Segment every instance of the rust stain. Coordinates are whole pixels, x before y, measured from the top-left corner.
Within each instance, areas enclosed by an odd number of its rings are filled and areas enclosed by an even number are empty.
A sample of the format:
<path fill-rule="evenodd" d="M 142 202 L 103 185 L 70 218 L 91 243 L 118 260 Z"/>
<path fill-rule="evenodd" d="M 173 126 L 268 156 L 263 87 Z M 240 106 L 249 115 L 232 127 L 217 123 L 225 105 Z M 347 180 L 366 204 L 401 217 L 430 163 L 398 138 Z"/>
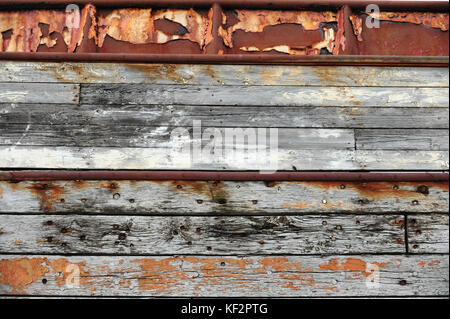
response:
<path fill-rule="evenodd" d="M 2 199 L 3 198 L 2 193 L 3 195 L 3 190 L 0 186 L 0 199 Z"/>
<path fill-rule="evenodd" d="M 75 52 L 76 48 L 81 45 L 84 35 L 83 29 L 89 18 L 94 22 L 96 10 L 93 5 L 88 4 L 82 10 L 80 16 L 80 28 L 69 26 L 65 23 L 70 20 L 70 13 L 59 10 L 42 10 L 24 11 L 0 12 L 0 52 L 37 52 L 40 45 L 44 45 L 49 48 L 56 46 L 57 42 L 57 35 L 63 40 L 68 52 Z M 96 38 L 95 23 L 92 23 L 87 35 L 89 39 Z M 48 35 L 43 35 L 43 25 L 48 25 Z M 10 32 L 9 36 L 5 37 L 6 32 Z"/>
<path fill-rule="evenodd" d="M 337 55 L 341 52 L 344 52 L 346 47 L 345 30 L 344 26 L 345 24 L 344 17 L 345 19 L 345 11 L 344 7 L 339 10 L 337 14 L 338 30 L 336 34 L 336 36 L 334 48 L 331 52 L 334 54 L 332 55 Z"/>
<path fill-rule="evenodd" d="M 292 24 L 301 25 L 304 31 L 316 31 L 321 29 L 321 24 L 326 23 L 337 22 L 337 16 L 334 12 L 326 11 L 321 12 L 311 11 L 281 11 L 259 10 L 235 10 L 236 17 L 232 17 L 234 21 L 229 21 L 228 17 L 223 15 L 223 24 L 219 26 L 218 33 L 223 40 L 224 44 L 229 48 L 234 48 L 233 37 L 234 32 L 241 30 L 248 33 L 262 33 L 266 27 L 288 24 Z M 315 55 L 320 54 L 321 49 L 326 48 L 330 53 L 334 51 L 335 47 L 335 30 L 331 27 L 324 26 L 322 29 L 323 33 L 323 40 L 309 45 L 299 46 L 279 45 L 263 47 L 251 46 L 242 46 L 238 48 L 242 51 L 249 52 L 268 52 L 273 51 L 293 55 Z"/>
<path fill-rule="evenodd" d="M 358 41 L 362 42 L 363 41 L 362 34 L 362 27 L 363 23 L 362 18 L 357 15 L 351 15 L 349 18 L 352 24 L 353 31 Z"/>
<path fill-rule="evenodd" d="M 436 260 L 432 261 L 429 263 L 428 262 L 428 266 L 432 266 L 440 263 L 440 260 Z"/>
<path fill-rule="evenodd" d="M 25 287 L 35 282 L 49 272 L 49 268 L 42 265 L 47 261 L 45 258 L 17 258 L 6 260 L 0 260 L 0 283 L 8 286 L 12 288 L 12 293 L 14 294 L 21 293 Z"/>
<path fill-rule="evenodd" d="M 439 29 L 443 31 L 449 31 L 449 13 L 441 13 L 419 12 L 379 12 L 379 15 L 372 12 L 363 12 L 373 18 L 383 21 L 402 22 L 417 24 L 422 24 L 426 26 Z"/>
<path fill-rule="evenodd" d="M 138 71 L 151 81 L 155 81 L 166 78 L 174 82 L 182 84 L 188 84 L 190 79 L 187 76 L 179 74 L 177 65 L 171 64 L 158 65 L 148 64 L 126 64 L 127 67 Z"/>
<path fill-rule="evenodd" d="M 64 187 L 57 185 L 51 183 L 44 182 L 40 183 L 34 183 L 30 186 L 26 187 L 28 189 L 39 198 L 40 202 L 40 209 L 46 212 L 51 211 L 54 203 L 60 202 L 63 195 L 64 195 L 65 191 Z"/>
<path fill-rule="evenodd" d="M 21 244 L 22 242 L 23 241 L 18 239 L 17 240 L 16 239 L 14 243 L 16 246 Z"/>
<path fill-rule="evenodd" d="M 186 39 L 196 43 L 202 49 L 212 41 L 212 8 L 206 17 L 197 12 L 192 9 L 187 10 L 173 9 L 158 10 L 154 12 L 150 9 L 127 8 L 123 9 L 117 9 L 105 16 L 99 16 L 98 21 L 98 46 L 102 48 L 106 35 L 116 40 L 127 42 L 133 44 L 145 44 L 152 43 L 163 44 L 173 40 Z M 159 29 L 154 25 L 158 20 L 163 21 L 169 21 L 180 26 L 175 30 L 174 35 Z"/>

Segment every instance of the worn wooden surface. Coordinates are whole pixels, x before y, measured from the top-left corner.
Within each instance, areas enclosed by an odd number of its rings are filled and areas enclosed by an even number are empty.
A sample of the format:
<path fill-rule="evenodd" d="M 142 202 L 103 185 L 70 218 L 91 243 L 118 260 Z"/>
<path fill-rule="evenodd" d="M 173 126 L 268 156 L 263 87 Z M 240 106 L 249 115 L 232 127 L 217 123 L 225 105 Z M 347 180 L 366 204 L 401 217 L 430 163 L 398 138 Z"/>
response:
<path fill-rule="evenodd" d="M 68 213 L 111 214 L 169 214 L 173 215 L 198 214 L 242 215 L 320 213 L 352 213 L 427 212 L 449 212 L 449 194 L 448 183 L 444 182 L 411 183 L 377 182 L 366 183 L 334 182 L 235 182 L 228 181 L 216 182 L 199 181 L 195 182 L 185 181 L 71 181 L 49 182 L 14 182 L 0 181 L 0 213 Z"/>
<path fill-rule="evenodd" d="M 449 253 L 449 215 L 433 214 L 431 215 L 412 215 L 408 217 L 408 248 L 411 253 Z"/>
<path fill-rule="evenodd" d="M 0 291 L 4 294 L 56 295 L 98 295 L 111 296 L 115 295 L 132 296 L 136 295 L 159 296 L 330 296 L 440 296 L 449 294 L 448 273 L 449 260 L 447 255 L 407 256 L 403 255 L 351 256 L 281 256 L 235 257 L 172 256 L 168 257 L 134 257 L 82 256 L 78 257 L 10 255 L 3 258 L 0 262 Z M 78 266 L 80 279 L 77 289 L 74 277 Z M 14 269 L 18 276 L 9 275 Z M 378 271 L 378 280 L 372 273 Z M 375 282 L 379 283 L 377 288 Z"/>
<path fill-rule="evenodd" d="M 267 296 L 271 297 L 296 296 L 365 296 L 436 297 L 449 295 L 448 264 L 448 183 L 374 182 L 265 182 L 106 181 L 0 181 L 0 295 L 51 296 Z M 269 159 L 277 161 L 279 170 L 323 170 L 440 171 L 449 169 L 448 110 L 449 72 L 447 68 L 417 67 L 398 67 L 202 65 L 165 65 L 149 64 L 16 62 L 0 61 L 0 169 L 147 169 L 256 170 L 266 168 Z M 201 120 L 202 129 L 214 128 L 223 135 L 230 128 L 278 128 L 278 152 L 244 160 L 249 155 L 245 145 L 236 143 L 236 158 L 227 153 L 195 163 L 183 151 L 183 140 L 170 139 L 174 129 L 185 129 L 191 135 L 194 120 Z M 71 286 L 74 266 L 80 266 L 80 287 Z M 209 137 L 202 137 L 203 146 Z"/>
<path fill-rule="evenodd" d="M 14 62 L 0 61 L 0 81 L 5 82 L 94 83 L 126 83 L 171 84 L 204 85 L 259 85 L 284 86 L 288 85 L 303 86 L 328 86 L 397 87 L 441 87 L 445 88 L 449 86 L 449 72 L 448 68 L 430 67 L 370 67 L 336 66 L 332 67 L 322 66 L 289 66 L 227 65 L 188 65 L 105 63 L 52 63 Z"/>
<path fill-rule="evenodd" d="M 186 217 L 102 216 L 13 216 L 2 216 L 0 223 L 0 251 L 19 254 L 56 254 L 73 253 L 127 255 L 163 255 L 186 254 L 225 255 L 270 254 L 275 252 L 279 254 L 314 254 L 405 253 L 404 217 L 399 215 L 338 216 L 330 215 L 253 217 Z"/>

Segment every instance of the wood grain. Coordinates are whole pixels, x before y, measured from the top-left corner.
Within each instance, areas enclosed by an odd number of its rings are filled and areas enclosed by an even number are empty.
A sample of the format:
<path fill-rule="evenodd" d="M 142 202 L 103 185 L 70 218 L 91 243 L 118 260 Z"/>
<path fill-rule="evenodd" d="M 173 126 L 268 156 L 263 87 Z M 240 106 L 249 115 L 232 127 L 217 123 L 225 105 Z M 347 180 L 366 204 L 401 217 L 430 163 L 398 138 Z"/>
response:
<path fill-rule="evenodd" d="M 0 103 L 79 103 L 79 85 L 75 84 L 45 83 L 0 83 Z"/>
<path fill-rule="evenodd" d="M 401 87 L 449 87 L 449 72 L 447 68 L 431 67 L 374 67 L 336 66 L 286 66 L 264 65 L 213 65 L 155 64 L 99 63 L 90 63 L 14 62 L 0 61 L 0 81 L 7 82 L 51 82 L 72 83 L 137 83 L 162 84 L 215 85 L 269 85 L 273 86 L 284 85 L 309 86 L 355 86 L 370 87 L 374 86 Z"/>
<path fill-rule="evenodd" d="M 414 215 L 408 216 L 408 240 L 409 252 L 414 253 L 449 253 L 449 214 L 432 214 L 430 215 Z"/>
<path fill-rule="evenodd" d="M 61 104 L 57 105 L 45 104 L 3 104 L 0 109 L 0 125 L 24 124 L 53 126 L 58 125 L 80 125 L 88 131 L 92 125 L 104 130 L 108 129 L 113 133 L 115 128 L 124 126 L 143 127 L 193 127 L 193 120 L 200 120 L 203 127 L 246 127 L 311 128 L 380 128 L 393 129 L 397 128 L 426 129 L 445 129 L 449 127 L 449 113 L 448 108 L 421 108 L 399 107 L 390 108 L 382 107 L 371 108 L 365 107 L 285 107 L 281 109 L 277 107 L 248 107 L 183 105 L 151 106 L 139 105 L 116 106 L 112 105 L 84 105 L 78 106 Z"/>
<path fill-rule="evenodd" d="M 81 84 L 81 103 L 85 104 L 134 105 L 144 104 L 149 105 L 181 105 L 185 104 L 227 106 L 321 106 L 384 107 L 449 107 L 449 88 L 424 88 L 364 87 L 305 87 L 283 86 L 207 86 L 173 85 L 125 84 Z"/>
<path fill-rule="evenodd" d="M 406 253 L 404 238 L 404 217 L 399 215 L 370 215 L 362 216 L 348 215 L 338 216 L 332 215 L 253 217 L 187 217 L 111 216 L 47 216 L 3 215 L 0 218 L 0 253 L 30 254 L 68 254 L 151 255 L 167 255 L 188 254 L 221 255 L 298 254 L 346 254 L 369 253 Z"/>

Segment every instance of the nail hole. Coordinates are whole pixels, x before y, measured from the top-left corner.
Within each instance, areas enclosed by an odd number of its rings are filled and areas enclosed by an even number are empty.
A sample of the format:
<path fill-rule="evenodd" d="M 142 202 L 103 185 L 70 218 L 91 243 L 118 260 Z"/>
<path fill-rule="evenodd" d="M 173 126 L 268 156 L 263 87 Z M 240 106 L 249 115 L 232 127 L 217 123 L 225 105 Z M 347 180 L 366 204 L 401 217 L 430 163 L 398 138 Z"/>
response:
<path fill-rule="evenodd" d="M 399 283 L 399 285 L 404 286 L 408 283 L 407 282 L 406 280 L 400 280 Z"/>
<path fill-rule="evenodd" d="M 322 221 L 322 225 L 325 226 L 327 225 L 327 221 Z"/>
<path fill-rule="evenodd" d="M 47 279 L 43 278 L 45 279 L 42 279 L 42 283 L 45 284 L 47 284 L 48 280 L 47 282 Z"/>
<path fill-rule="evenodd" d="M 86 241 L 86 236 L 85 235 L 81 235 L 80 238 L 80 240 L 84 241 L 85 239 Z"/>
<path fill-rule="evenodd" d="M 203 200 L 199 199 L 197 201 L 198 204 L 202 204 L 203 202 Z"/>
<path fill-rule="evenodd" d="M 220 264 L 222 267 L 226 265 L 225 262 L 221 262 Z"/>
<path fill-rule="evenodd" d="M 120 194 L 119 193 L 115 193 L 113 196 L 113 199 L 117 200 L 120 199 Z"/>
<path fill-rule="evenodd" d="M 258 202 L 257 200 L 252 200 L 252 202 L 255 206 Z"/>
<path fill-rule="evenodd" d="M 344 189 L 347 187 L 343 184 L 341 184 L 340 187 L 340 189 Z"/>
<path fill-rule="evenodd" d="M 118 237 L 119 239 L 120 240 L 125 240 L 126 238 L 126 234 L 122 233 L 121 234 L 120 233 Z"/>

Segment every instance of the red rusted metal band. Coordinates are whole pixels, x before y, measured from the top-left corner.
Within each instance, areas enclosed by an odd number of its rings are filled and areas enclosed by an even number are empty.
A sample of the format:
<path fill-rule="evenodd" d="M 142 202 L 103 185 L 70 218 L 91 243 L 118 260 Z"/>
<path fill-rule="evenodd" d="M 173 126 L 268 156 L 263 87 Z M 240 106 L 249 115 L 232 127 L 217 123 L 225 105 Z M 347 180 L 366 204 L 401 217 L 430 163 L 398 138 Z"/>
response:
<path fill-rule="evenodd" d="M 198 171 L 117 171 L 95 170 L 85 171 L 63 170 L 39 170 L 35 171 L 25 170 L 23 171 L 0 171 L 0 180 L 9 181 L 14 181 L 37 180 L 43 181 L 64 180 L 186 180 L 197 181 L 201 180 L 208 181 L 218 180 L 225 181 L 326 181 L 371 182 L 381 181 L 386 182 L 441 182 L 449 180 L 449 172 L 330 172 L 278 172 L 271 174 L 262 174 L 259 172 L 236 172 Z"/>
<path fill-rule="evenodd" d="M 64 0 L 0 0 L 0 7 L 7 7 L 31 5 L 43 7 L 48 6 L 61 6 L 73 3 L 84 5 L 85 4 L 92 4 L 101 7 L 120 7 L 153 6 L 172 6 L 183 7 L 198 6 L 202 7 L 211 6 L 215 3 L 224 7 L 241 8 L 289 9 L 295 9 L 309 7 L 338 7 L 344 5 L 348 5 L 352 7 L 359 8 L 364 7 L 370 4 L 375 4 L 384 9 L 411 9 L 444 10 L 448 10 L 449 6 L 449 1 L 432 0 L 428 1 L 374 0 L 273 0 L 173 0 L 117 0 L 113 1 L 109 0 L 74 0 L 76 1 Z"/>
<path fill-rule="evenodd" d="M 50 52 L 0 52 L 0 60 L 44 61 L 68 61 L 91 62 L 124 62 L 147 63 L 194 63 L 217 64 L 273 64 L 296 65 L 374 65 L 405 66 L 409 65 L 418 66 L 432 66 L 449 67 L 449 57 L 393 56 L 351 56 L 341 55 L 337 56 L 323 55 L 314 56 L 284 55 L 252 54 L 232 54 L 228 55 L 210 54 L 150 54 L 106 53 L 72 53 Z"/>

